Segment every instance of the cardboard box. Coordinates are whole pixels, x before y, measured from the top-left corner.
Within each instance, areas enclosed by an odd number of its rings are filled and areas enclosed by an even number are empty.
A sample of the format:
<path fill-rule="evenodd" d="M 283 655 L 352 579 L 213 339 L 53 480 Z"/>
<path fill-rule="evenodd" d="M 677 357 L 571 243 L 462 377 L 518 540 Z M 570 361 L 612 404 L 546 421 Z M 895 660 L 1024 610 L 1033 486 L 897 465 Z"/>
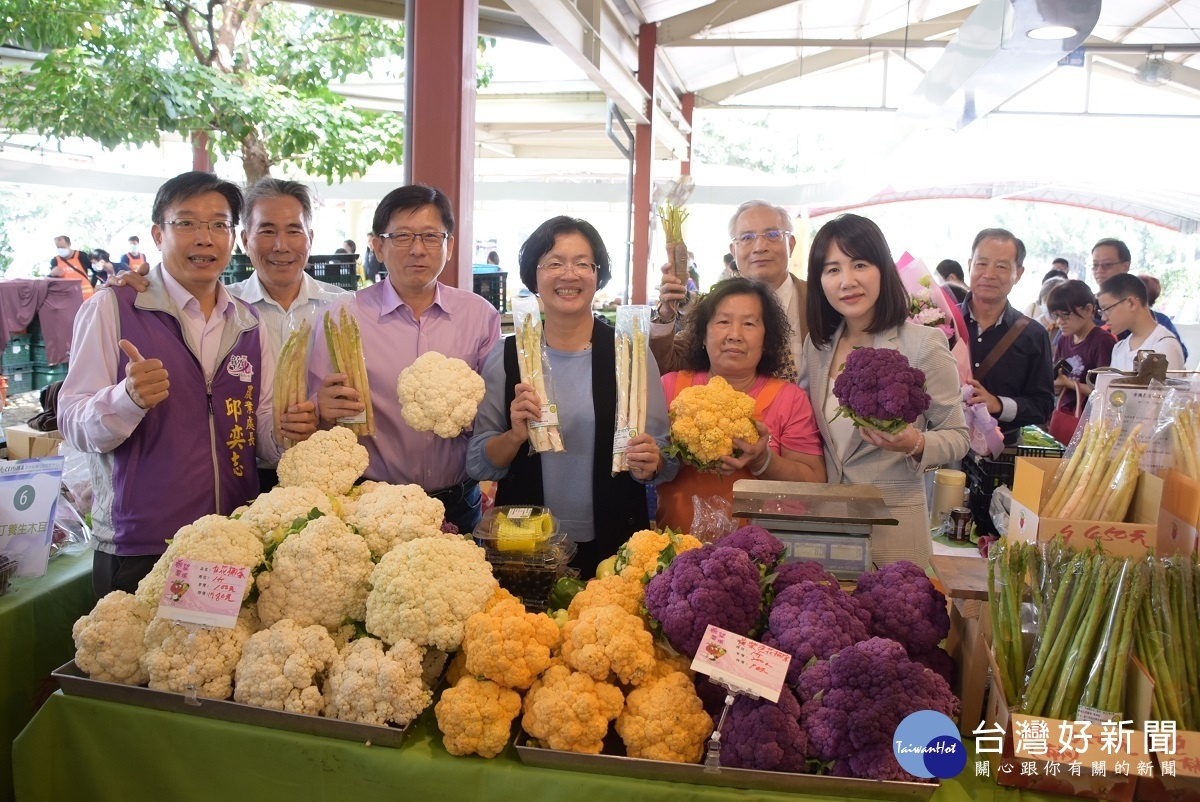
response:
<path fill-rule="evenodd" d="M 1173 552 L 1168 530 L 1165 534 L 1159 525 L 1164 494 L 1164 479 L 1140 470 L 1127 521 L 1119 522 L 1066 518 L 1044 518 L 1039 515 L 1046 489 L 1053 481 L 1061 459 L 1018 457 L 1015 470 L 1012 507 L 1009 524 L 1009 536 L 1028 542 L 1048 542 L 1061 533 L 1066 544 L 1081 551 L 1099 541 L 1107 554 L 1138 557 L 1152 549 L 1162 556 Z"/>
<path fill-rule="evenodd" d="M 1102 747 L 1101 724 L 1093 724 L 1083 733 L 1071 722 L 1045 717 L 1025 716 L 1011 709 L 1001 684 L 993 653 L 989 652 L 992 677 L 987 717 L 984 727 L 994 730 L 998 726 L 1003 732 L 1002 753 L 989 755 L 997 783 L 1002 786 L 1028 789 L 1036 792 L 1063 794 L 1119 802 L 1132 802 L 1138 785 L 1147 775 L 1138 775 L 1139 768 L 1153 764 L 1145 750 L 1144 724 L 1149 719 L 1154 683 L 1141 665 L 1131 656 L 1124 707 L 1133 726 L 1117 750 L 1107 751 Z M 1042 728 L 1044 724 L 1045 742 L 1028 736 Z M 1092 774 L 1096 765 L 1103 767 L 1103 775 Z M 1078 765 L 1078 777 L 1073 773 L 1072 764 Z M 1117 772 L 1123 765 L 1125 773 Z"/>
<path fill-rule="evenodd" d="M 62 438 L 60 432 L 42 432 L 24 424 L 19 425 L 4 427 L 7 443 L 7 459 L 14 460 L 58 456 Z"/>
<path fill-rule="evenodd" d="M 1200 802 L 1200 732 L 1180 731 L 1176 734 L 1175 754 L 1154 753 L 1154 777 L 1139 779 L 1135 799 L 1145 802 Z M 1175 776 L 1164 776 L 1162 769 L 1164 763 L 1171 763 Z"/>

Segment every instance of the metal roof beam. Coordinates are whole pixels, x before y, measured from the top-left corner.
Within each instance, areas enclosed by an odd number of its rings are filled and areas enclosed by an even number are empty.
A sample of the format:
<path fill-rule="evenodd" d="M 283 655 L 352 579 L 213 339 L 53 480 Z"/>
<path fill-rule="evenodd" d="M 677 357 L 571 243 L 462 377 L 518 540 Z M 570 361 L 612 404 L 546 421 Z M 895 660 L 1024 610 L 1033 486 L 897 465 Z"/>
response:
<path fill-rule="evenodd" d="M 694 10 L 660 21 L 658 39 L 660 46 L 686 39 L 709 28 L 729 24 L 777 8 L 791 4 L 795 0 L 718 0 Z"/>
<path fill-rule="evenodd" d="M 618 58 L 615 47 L 604 41 L 599 31 L 568 0 L 509 0 L 509 5 L 543 37 L 567 56 L 583 70 L 587 76 L 637 124 L 649 124 L 651 97 L 639 84 L 633 72 Z"/>
<path fill-rule="evenodd" d="M 854 52 L 828 50 L 802 59 L 796 59 L 775 67 L 753 73 L 708 87 L 695 89 L 698 107 L 717 105 L 736 95 L 769 86 L 802 76 L 838 67 L 862 58 L 861 54 Z M 942 35 L 961 26 L 973 9 L 967 8 L 909 26 L 910 42 L 923 40 Z M 884 40 L 896 36 L 903 36 L 904 28 L 886 33 L 879 38 Z"/>

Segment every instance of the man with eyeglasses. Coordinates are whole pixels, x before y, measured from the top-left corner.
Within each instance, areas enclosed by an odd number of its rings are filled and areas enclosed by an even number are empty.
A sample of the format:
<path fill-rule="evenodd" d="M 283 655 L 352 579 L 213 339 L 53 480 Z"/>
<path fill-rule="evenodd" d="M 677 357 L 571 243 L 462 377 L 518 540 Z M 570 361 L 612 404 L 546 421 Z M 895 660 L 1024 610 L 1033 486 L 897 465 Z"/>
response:
<path fill-rule="evenodd" d="M 1131 253 L 1125 242 L 1114 238 L 1105 238 L 1098 241 L 1092 249 L 1092 274 L 1099 288 L 1110 278 L 1116 275 L 1130 273 L 1131 265 Z M 1158 323 L 1164 327 L 1182 344 L 1182 338 L 1169 316 L 1157 310 L 1151 309 L 1151 314 Z M 1130 336 L 1130 330 L 1114 328 L 1112 322 L 1108 321 L 1109 328 L 1119 341 Z M 1187 348 L 1183 346 L 1185 360 L 1187 355 Z"/>
<path fill-rule="evenodd" d="M 729 223 L 730 251 L 741 276 L 761 281 L 771 287 L 784 310 L 792 329 L 791 350 L 793 364 L 787 367 L 781 377 L 794 381 L 802 372 L 802 345 L 807 331 L 805 317 L 807 290 L 805 282 L 788 272 L 788 263 L 796 241 L 793 235 L 790 216 L 786 210 L 762 200 L 751 200 L 738 207 Z M 686 287 L 674 274 L 669 265 L 662 268 L 663 280 L 659 290 L 659 301 L 653 317 L 650 346 L 662 374 L 684 368 L 682 356 L 687 344 L 677 334 L 680 312 L 687 299 Z"/>
<path fill-rule="evenodd" d="M 275 357 L 263 344 L 257 315 L 250 306 L 232 297 L 219 280 L 229 262 L 243 199 L 238 187 L 209 173 L 189 172 L 171 179 L 159 189 L 152 209 L 152 234 L 163 261 L 148 274 L 148 287 L 140 294 L 132 286 L 104 287 L 76 315 L 71 365 L 59 397 L 59 427 L 68 444 L 88 454 L 95 493 L 93 524 L 98 543 L 93 570 L 93 588 L 99 597 L 117 589 L 133 593 L 178 529 L 208 514 L 227 515 L 259 494 L 256 456 L 274 465 L 281 451 L 274 437 L 272 387 Z M 311 401 L 282 412 L 283 436 L 298 442 L 316 430 L 316 415 Z"/>
<path fill-rule="evenodd" d="M 1133 371 L 1135 356 L 1142 350 L 1158 352 L 1166 356 L 1169 370 L 1180 370 L 1184 368 L 1185 358 L 1179 338 L 1156 320 L 1149 306 L 1147 290 L 1144 284 L 1136 275 L 1119 273 L 1110 277 L 1101 285 L 1098 297 L 1100 315 L 1108 322 L 1110 330 L 1126 332 L 1127 336 L 1117 342 L 1112 351 L 1111 367 L 1125 371 Z"/>
<path fill-rule="evenodd" d="M 387 270 L 387 279 L 357 291 L 357 317 L 372 399 L 376 436 L 361 439 L 371 458 L 364 478 L 396 484 L 416 484 L 445 504 L 446 518 L 462 532 L 472 532 L 481 515 L 479 484 L 467 476 L 466 457 L 470 431 L 450 440 L 412 429 L 403 419 L 396 389 L 399 373 L 429 350 L 464 361 L 478 373 L 500 335 L 499 312 L 481 296 L 437 281 L 454 252 L 454 218 L 449 200 L 441 190 L 419 184 L 397 188 L 382 199 L 374 214 L 369 246 Z M 356 417 L 365 407 L 357 391 L 345 385 L 346 375 L 332 373 L 324 338 L 316 339 L 309 382 L 319 384 L 318 402 L 322 424 L 332 426 L 340 419 Z"/>
<path fill-rule="evenodd" d="M 960 307 L 966 324 L 974 377 L 969 381 L 974 391 L 966 400 L 969 404 L 984 404 L 990 414 L 998 420 L 1006 444 L 1014 444 L 1022 425 L 1045 425 L 1052 413 L 1054 402 L 1051 343 L 1045 328 L 1010 305 L 1007 298 L 1024 271 L 1025 245 L 1006 229 L 990 228 L 978 232 L 972 244 L 970 292 Z"/>

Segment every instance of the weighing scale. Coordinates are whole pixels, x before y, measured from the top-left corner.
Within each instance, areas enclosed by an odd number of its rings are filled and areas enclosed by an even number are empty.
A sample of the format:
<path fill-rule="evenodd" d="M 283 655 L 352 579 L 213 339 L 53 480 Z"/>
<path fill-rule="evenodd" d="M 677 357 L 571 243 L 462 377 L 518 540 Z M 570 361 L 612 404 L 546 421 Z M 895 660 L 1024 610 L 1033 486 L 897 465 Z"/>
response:
<path fill-rule="evenodd" d="M 760 480 L 737 480 L 733 486 L 732 514 L 768 531 L 786 544 L 785 561 L 808 560 L 819 562 L 838 579 L 854 579 L 872 567 L 870 537 L 874 525 L 898 525 L 885 503 L 880 490 L 872 485 L 842 485 Z"/>

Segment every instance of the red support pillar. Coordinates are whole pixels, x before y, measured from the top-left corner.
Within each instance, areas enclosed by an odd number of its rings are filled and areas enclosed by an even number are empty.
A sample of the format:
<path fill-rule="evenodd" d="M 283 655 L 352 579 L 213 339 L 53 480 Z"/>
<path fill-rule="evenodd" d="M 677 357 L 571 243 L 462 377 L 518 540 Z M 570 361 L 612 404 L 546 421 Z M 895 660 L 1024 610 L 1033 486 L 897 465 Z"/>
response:
<path fill-rule="evenodd" d="M 687 142 L 688 151 L 687 157 L 681 164 L 681 175 L 685 176 L 690 175 L 690 171 L 692 155 L 692 144 L 693 136 L 692 132 L 695 95 L 689 92 L 682 95 L 681 100 L 682 111 L 684 119 L 688 127 Z"/>
<path fill-rule="evenodd" d="M 651 124 L 635 126 L 635 142 L 633 211 L 632 304 L 643 304 L 647 302 L 648 275 L 650 270 L 649 259 L 649 239 L 652 221 L 651 196 L 651 170 L 654 144 L 653 131 L 653 115 L 657 26 L 652 22 L 640 26 L 638 38 L 638 81 L 650 96 L 649 105 L 645 111 Z"/>
<path fill-rule="evenodd" d="M 196 171 L 208 172 L 212 172 L 213 168 L 212 160 L 209 151 L 209 137 L 205 131 L 197 131 L 192 134 L 192 148 L 193 164 L 192 169 Z"/>
<path fill-rule="evenodd" d="M 449 197 L 455 216 L 455 248 L 453 260 L 440 279 L 449 286 L 472 288 L 474 175 L 473 171 L 478 20 L 478 0 L 408 0 L 412 4 L 406 36 L 406 66 L 413 92 L 407 99 L 411 127 L 406 133 L 406 161 L 411 167 L 411 181 L 437 187 Z"/>

